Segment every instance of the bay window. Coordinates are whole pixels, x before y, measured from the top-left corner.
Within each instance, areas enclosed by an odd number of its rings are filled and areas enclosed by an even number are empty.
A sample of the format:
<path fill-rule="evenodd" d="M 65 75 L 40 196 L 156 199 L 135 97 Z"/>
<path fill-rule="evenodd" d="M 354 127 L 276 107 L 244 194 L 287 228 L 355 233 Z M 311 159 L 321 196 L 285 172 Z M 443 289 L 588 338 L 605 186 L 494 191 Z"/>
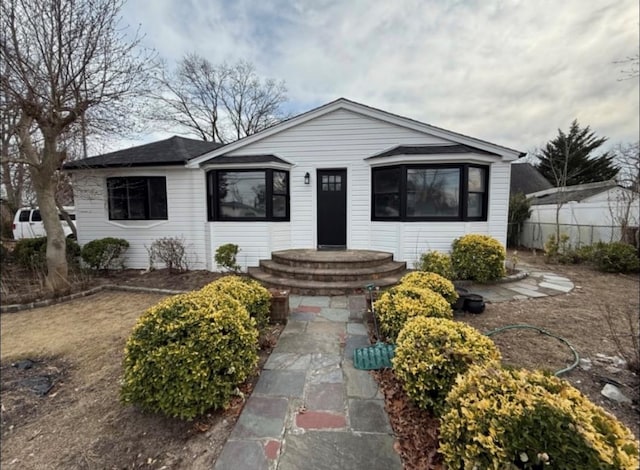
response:
<path fill-rule="evenodd" d="M 278 221 L 289 221 L 289 172 L 269 169 L 263 170 L 254 169 L 244 170 L 238 170 L 212 170 L 207 173 L 208 217 L 209 221 L 231 221 L 236 220 L 257 221 L 261 220 Z"/>
<path fill-rule="evenodd" d="M 400 165 L 388 167 L 372 168 L 372 220 L 435 221 L 487 220 L 488 182 L 488 167 L 468 164 L 459 164 L 455 165 Z"/>

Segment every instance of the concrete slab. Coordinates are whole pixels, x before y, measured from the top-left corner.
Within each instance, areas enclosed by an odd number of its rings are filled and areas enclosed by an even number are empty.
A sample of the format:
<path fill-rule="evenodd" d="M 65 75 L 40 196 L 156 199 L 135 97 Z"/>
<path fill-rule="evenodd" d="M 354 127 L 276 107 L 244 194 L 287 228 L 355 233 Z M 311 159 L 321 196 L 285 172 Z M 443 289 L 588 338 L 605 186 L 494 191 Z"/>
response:
<path fill-rule="evenodd" d="M 368 331 L 365 325 L 361 323 L 357 323 L 349 322 L 351 323 L 347 323 L 347 327 L 346 330 L 348 334 L 353 335 L 364 335 L 364 336 L 368 335 Z"/>
<path fill-rule="evenodd" d="M 388 418 L 384 409 L 384 400 L 378 400 L 349 399 L 348 404 L 350 423 L 350 428 L 357 432 L 387 433 L 391 434 L 392 430 Z"/>
<path fill-rule="evenodd" d="M 264 367 L 265 370 L 302 370 L 306 371 L 309 367 L 311 360 L 311 354 L 305 354 L 302 355 L 293 353 L 274 353 L 271 354 Z"/>
<path fill-rule="evenodd" d="M 391 436 L 383 434 L 377 434 L 357 435 L 349 432 L 331 431 L 309 431 L 300 435 L 288 435 L 286 439 L 285 451 L 281 458 L 278 466 L 278 470 L 298 470 L 302 469 L 325 470 L 347 469 L 352 470 L 402 470 L 402 464 L 400 459 L 393 449 L 394 440 Z"/>
<path fill-rule="evenodd" d="M 271 397 L 251 396 L 247 402 L 238 420 L 230 437 L 231 440 L 240 439 L 272 438 L 277 439 L 281 438 L 284 432 L 284 425 L 289 403 L 287 398 Z"/>
<path fill-rule="evenodd" d="M 548 282 L 541 282 L 540 284 L 539 282 L 539 287 L 543 288 L 550 289 L 566 293 L 570 292 L 574 288 L 573 284 L 569 285 L 571 286 L 566 285 L 562 285 Z"/>
<path fill-rule="evenodd" d="M 262 395 L 286 397 L 302 397 L 305 380 L 306 372 L 295 370 L 263 370 L 253 392 L 257 395 Z"/>
<path fill-rule="evenodd" d="M 344 309 L 348 308 L 349 301 L 347 296 L 333 296 L 330 300 L 330 305 L 328 305 L 332 308 L 340 308 Z"/>
<path fill-rule="evenodd" d="M 378 385 L 374 378 L 366 371 L 359 370 L 354 368 L 350 361 L 345 361 L 343 364 L 343 371 L 345 376 L 345 380 L 347 385 L 346 389 L 348 397 L 356 398 L 377 399 L 382 398 Z"/>
<path fill-rule="evenodd" d="M 239 440 L 237 441 L 227 441 L 223 449 L 214 466 L 214 470 L 226 470 L 230 469 L 247 470 L 269 470 L 269 462 L 266 456 L 262 443 L 254 440 Z"/>
<path fill-rule="evenodd" d="M 289 322 L 293 321 L 300 322 L 304 322 L 313 321 L 316 317 L 317 314 L 313 313 L 303 312 L 291 312 L 289 315 Z"/>
<path fill-rule="evenodd" d="M 329 307 L 331 299 L 331 297 L 327 296 L 304 296 L 301 300 L 299 306 L 308 306 L 325 307 Z"/>
<path fill-rule="evenodd" d="M 312 384 L 329 383 L 335 383 L 342 384 L 344 381 L 343 372 L 341 366 L 341 356 L 338 354 L 313 354 L 307 377 L 307 381 Z"/>
<path fill-rule="evenodd" d="M 289 297 L 289 302 L 290 310 L 293 310 L 300 305 L 300 303 L 303 297 L 299 295 L 291 294 Z"/>
<path fill-rule="evenodd" d="M 306 332 L 314 334 L 318 334 L 331 336 L 335 336 L 344 335 L 346 331 L 345 323 L 339 322 L 323 322 L 315 321 L 309 323 Z"/>
<path fill-rule="evenodd" d="M 344 352 L 344 356 L 346 360 L 353 361 L 353 355 L 355 350 L 359 348 L 371 346 L 371 344 L 368 336 L 362 335 L 347 335 L 346 342 Z"/>
<path fill-rule="evenodd" d="M 338 338 L 328 338 L 324 335 L 305 333 L 294 335 L 285 335 L 280 337 L 274 352 L 285 353 L 285 352 L 301 354 L 324 353 L 340 354 L 340 344 Z"/>
<path fill-rule="evenodd" d="M 308 323 L 307 321 L 295 320 L 291 319 L 291 316 L 290 316 L 286 326 L 282 332 L 281 335 L 288 334 L 296 334 L 303 333 L 306 331 Z"/>
<path fill-rule="evenodd" d="M 537 290 L 532 290 L 527 288 L 521 287 L 511 286 L 507 288 L 517 293 L 528 297 L 537 298 L 542 297 L 546 297 L 547 295 Z"/>
<path fill-rule="evenodd" d="M 305 405 L 308 410 L 314 410 L 335 411 L 344 413 L 345 409 L 345 391 L 342 383 L 320 383 L 316 384 L 308 384 L 305 396 Z"/>
<path fill-rule="evenodd" d="M 335 322 L 348 322 L 350 317 L 350 312 L 348 309 L 330 308 L 323 308 L 318 314 L 318 316 L 330 321 Z"/>

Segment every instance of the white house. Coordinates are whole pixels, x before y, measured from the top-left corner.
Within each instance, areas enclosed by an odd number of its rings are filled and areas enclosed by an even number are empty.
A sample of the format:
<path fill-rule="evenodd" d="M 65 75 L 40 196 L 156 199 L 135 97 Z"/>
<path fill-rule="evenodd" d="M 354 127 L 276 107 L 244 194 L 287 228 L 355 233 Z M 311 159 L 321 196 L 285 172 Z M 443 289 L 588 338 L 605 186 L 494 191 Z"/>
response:
<path fill-rule="evenodd" d="M 212 257 L 217 247 L 228 242 L 240 245 L 239 261 L 243 267 L 257 266 L 260 259 L 269 259 L 272 251 L 293 248 L 371 249 L 392 252 L 396 260 L 412 262 L 427 249 L 448 251 L 454 239 L 468 233 L 490 234 L 505 244 L 510 180 L 510 163 L 524 154 L 511 149 L 423 123 L 341 98 L 285 121 L 253 135 L 223 146 L 179 137 L 69 163 L 64 168 L 72 174 L 80 244 L 109 235 L 129 240 L 128 267 L 145 268 L 149 265 L 146 247 L 160 237 L 181 236 L 190 250 L 192 268 L 216 270 Z"/>
<path fill-rule="evenodd" d="M 609 242 L 622 240 L 621 226 L 625 225 L 629 228 L 626 237 L 637 238 L 640 210 L 638 194 L 618 185 L 615 181 L 600 182 L 569 186 L 562 188 L 550 188 L 526 195 L 531 201 L 531 218 L 523 225 L 522 240 L 523 245 L 533 248 L 542 248 L 550 235 L 556 233 L 556 212 L 561 233 L 568 235 L 573 246 L 590 245 L 599 241 Z"/>

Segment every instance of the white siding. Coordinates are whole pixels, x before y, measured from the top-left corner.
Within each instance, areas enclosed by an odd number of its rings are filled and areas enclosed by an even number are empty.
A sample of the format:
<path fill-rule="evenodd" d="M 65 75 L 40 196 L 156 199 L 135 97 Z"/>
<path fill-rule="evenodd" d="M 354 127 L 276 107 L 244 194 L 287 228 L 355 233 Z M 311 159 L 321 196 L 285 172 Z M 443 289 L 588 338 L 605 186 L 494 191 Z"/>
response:
<path fill-rule="evenodd" d="M 149 262 L 146 248 L 157 239 L 165 237 L 183 237 L 189 258 L 190 267 L 194 269 L 206 269 L 208 261 L 205 244 L 206 200 L 206 191 L 203 171 L 174 168 L 124 168 L 104 170 L 85 170 L 73 172 L 75 206 L 78 223 L 78 241 L 82 245 L 92 240 L 107 237 L 125 238 L 130 244 L 126 257 L 126 267 L 143 269 L 148 268 Z M 110 221 L 108 217 L 108 201 L 106 187 L 106 178 L 118 176 L 166 176 L 168 220 L 128 221 Z"/>
<path fill-rule="evenodd" d="M 424 251 L 430 248 L 449 252 L 452 240 L 469 232 L 491 234 L 505 244 L 510 172 L 509 163 L 499 162 L 491 164 L 489 221 L 468 223 L 462 222 L 372 222 L 370 210 L 371 198 L 371 168 L 365 158 L 399 145 L 452 144 L 450 141 L 344 110 L 338 110 L 235 150 L 231 155 L 274 154 L 295 164 L 291 171 L 291 224 L 211 222 L 211 248 L 213 252 L 220 243 L 237 242 L 245 253 L 244 258 L 239 260 L 243 266 L 256 265 L 260 257 L 268 258 L 271 251 L 283 248 L 317 248 L 316 205 L 316 170 L 325 168 L 347 168 L 347 247 L 351 249 L 371 249 L 392 252 L 396 259 L 412 263 Z M 288 236 L 275 237 L 273 230 L 289 231 Z M 304 185 L 304 175 L 307 171 L 311 174 L 310 185 Z M 275 244 L 276 239 L 283 242 Z"/>

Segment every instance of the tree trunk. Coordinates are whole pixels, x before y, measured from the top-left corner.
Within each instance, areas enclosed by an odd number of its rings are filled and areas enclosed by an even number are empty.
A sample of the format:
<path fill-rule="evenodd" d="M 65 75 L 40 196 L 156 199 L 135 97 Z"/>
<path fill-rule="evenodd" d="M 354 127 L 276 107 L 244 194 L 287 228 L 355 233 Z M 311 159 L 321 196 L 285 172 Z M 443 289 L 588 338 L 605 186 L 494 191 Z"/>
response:
<path fill-rule="evenodd" d="M 70 290 L 70 285 L 68 279 L 68 267 L 66 257 L 66 242 L 64 232 L 59 217 L 55 198 L 56 186 L 56 178 L 51 176 L 52 172 L 40 167 L 30 166 L 30 172 L 47 237 L 46 259 L 47 265 L 46 285 L 56 296 L 67 294 Z M 47 145 L 45 138 L 44 158 L 45 168 L 48 162 L 60 160 L 57 155 L 46 155 L 47 151 L 56 153 L 55 144 Z"/>

